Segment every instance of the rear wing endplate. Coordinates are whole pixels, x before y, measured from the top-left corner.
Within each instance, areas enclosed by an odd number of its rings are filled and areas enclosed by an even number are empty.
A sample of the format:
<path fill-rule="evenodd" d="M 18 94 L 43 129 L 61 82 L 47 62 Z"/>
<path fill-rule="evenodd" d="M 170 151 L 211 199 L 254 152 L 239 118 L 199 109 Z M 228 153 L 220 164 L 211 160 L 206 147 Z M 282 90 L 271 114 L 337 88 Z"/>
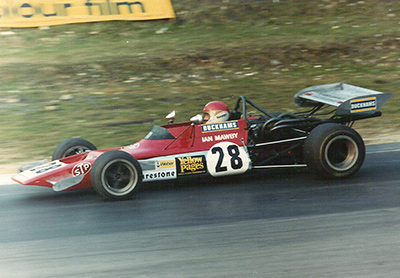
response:
<path fill-rule="evenodd" d="M 344 83 L 335 83 L 333 84 L 329 84 L 313 86 L 302 90 L 295 95 L 294 101 L 297 106 L 304 107 L 314 107 L 323 104 L 331 105 L 331 106 L 337 107 L 336 115 L 352 115 L 360 113 L 365 114 L 373 113 L 380 109 L 393 95 L 390 93 L 384 93 L 351 85 Z"/>

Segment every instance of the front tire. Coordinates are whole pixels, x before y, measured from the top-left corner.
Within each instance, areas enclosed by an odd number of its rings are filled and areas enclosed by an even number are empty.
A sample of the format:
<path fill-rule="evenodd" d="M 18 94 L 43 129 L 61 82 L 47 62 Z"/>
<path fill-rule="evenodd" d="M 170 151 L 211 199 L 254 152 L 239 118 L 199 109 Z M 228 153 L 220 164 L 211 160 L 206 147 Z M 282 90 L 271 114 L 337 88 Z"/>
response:
<path fill-rule="evenodd" d="M 92 185 L 96 192 L 103 196 L 105 198 L 111 200 L 123 200 L 132 198 L 133 194 L 140 189 L 142 181 L 142 173 L 141 168 L 137 160 L 131 155 L 122 151 L 116 150 L 114 151 L 108 151 L 97 158 L 92 167 L 91 174 L 91 179 Z"/>
<path fill-rule="evenodd" d="M 350 176 L 357 172 L 361 167 L 365 158 L 365 145 L 360 135 L 353 129 L 343 125 L 331 123 L 332 124 L 323 124 L 313 129 L 305 141 L 304 146 L 304 155 L 305 161 L 309 168 L 317 174 L 324 177 L 331 178 L 342 178 Z"/>
<path fill-rule="evenodd" d="M 93 150 L 97 150 L 97 148 L 90 142 L 84 139 L 78 138 L 71 138 L 62 142 L 58 145 L 54 151 L 52 156 L 52 160 L 57 160 L 62 158 L 89 151 Z"/>

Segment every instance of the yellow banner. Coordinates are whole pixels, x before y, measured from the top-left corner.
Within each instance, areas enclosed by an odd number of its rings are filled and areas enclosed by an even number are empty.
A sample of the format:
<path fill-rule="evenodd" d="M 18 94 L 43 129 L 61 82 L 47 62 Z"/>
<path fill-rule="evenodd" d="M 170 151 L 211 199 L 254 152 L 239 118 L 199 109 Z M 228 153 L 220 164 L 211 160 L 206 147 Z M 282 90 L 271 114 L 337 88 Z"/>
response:
<path fill-rule="evenodd" d="M 91 22 L 117 20 L 149 20 L 175 18 L 175 14 L 170 0 L 142 0 L 138 1 L 134 0 L 130 1 L 120 0 L 0 0 L 0 27 L 32 27 L 47 26 L 74 23 Z"/>

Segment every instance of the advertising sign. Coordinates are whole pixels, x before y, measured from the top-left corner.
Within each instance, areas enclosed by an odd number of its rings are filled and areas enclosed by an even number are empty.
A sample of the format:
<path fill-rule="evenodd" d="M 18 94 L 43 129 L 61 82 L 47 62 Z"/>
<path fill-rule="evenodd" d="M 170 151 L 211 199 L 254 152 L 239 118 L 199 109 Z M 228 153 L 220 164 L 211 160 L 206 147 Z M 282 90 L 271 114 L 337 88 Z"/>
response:
<path fill-rule="evenodd" d="M 0 27 L 36 27 L 75 23 L 120 20 L 150 20 L 176 18 L 170 0 L 142 0 L 138 1 L 108 0 L 0 0 Z"/>

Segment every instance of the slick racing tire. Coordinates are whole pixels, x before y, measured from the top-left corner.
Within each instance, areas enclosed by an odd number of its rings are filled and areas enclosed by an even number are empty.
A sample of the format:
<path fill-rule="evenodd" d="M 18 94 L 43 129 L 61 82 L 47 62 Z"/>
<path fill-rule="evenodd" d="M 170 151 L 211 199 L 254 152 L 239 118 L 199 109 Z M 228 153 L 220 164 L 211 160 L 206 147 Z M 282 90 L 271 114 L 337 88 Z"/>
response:
<path fill-rule="evenodd" d="M 318 175 L 329 178 L 342 178 L 350 176 L 359 170 L 363 163 L 365 156 L 365 145 L 360 135 L 352 128 L 343 125 L 332 123 L 320 125 L 313 129 L 305 141 L 304 146 L 304 158 L 308 167 Z"/>
<path fill-rule="evenodd" d="M 93 150 L 97 150 L 97 148 L 90 142 L 84 139 L 78 138 L 71 138 L 62 142 L 58 145 L 54 151 L 52 156 L 52 160 L 57 160 L 62 158 L 89 151 Z"/>
<path fill-rule="evenodd" d="M 138 191 L 142 182 L 142 170 L 137 160 L 131 155 L 123 151 L 113 150 L 114 151 L 109 151 L 99 156 L 94 163 L 91 172 L 91 179 L 92 185 L 96 192 L 98 193 L 108 200 L 121 200 L 130 199 L 136 191 Z"/>

